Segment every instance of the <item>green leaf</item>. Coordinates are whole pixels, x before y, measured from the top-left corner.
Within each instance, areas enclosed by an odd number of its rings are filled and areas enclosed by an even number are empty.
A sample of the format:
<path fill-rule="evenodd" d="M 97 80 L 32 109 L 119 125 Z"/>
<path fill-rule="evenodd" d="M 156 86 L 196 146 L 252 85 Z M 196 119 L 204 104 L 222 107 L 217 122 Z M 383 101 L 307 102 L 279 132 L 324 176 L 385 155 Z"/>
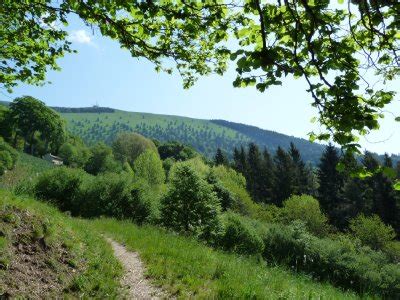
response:
<path fill-rule="evenodd" d="M 398 117 L 397 118 L 396 116 L 395 121 L 400 122 L 400 116 Z"/>
<path fill-rule="evenodd" d="M 397 174 L 395 170 L 393 168 L 385 167 L 383 169 L 383 173 L 388 177 L 394 179 L 392 178 L 396 178 Z"/>
<path fill-rule="evenodd" d="M 393 189 L 400 191 L 400 180 L 399 180 L 397 181 L 396 181 L 393 187 L 395 188 Z"/>
<path fill-rule="evenodd" d="M 339 172 L 343 172 L 345 169 L 345 164 L 341 162 L 339 162 L 336 166 L 336 170 Z"/>

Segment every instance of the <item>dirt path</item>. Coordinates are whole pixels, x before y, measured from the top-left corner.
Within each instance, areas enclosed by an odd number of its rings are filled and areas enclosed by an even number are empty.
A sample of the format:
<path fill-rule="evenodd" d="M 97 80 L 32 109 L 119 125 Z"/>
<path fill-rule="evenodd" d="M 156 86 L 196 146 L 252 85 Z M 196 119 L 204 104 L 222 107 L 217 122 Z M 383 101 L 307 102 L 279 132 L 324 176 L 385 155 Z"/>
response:
<path fill-rule="evenodd" d="M 125 269 L 125 273 L 121 280 L 122 287 L 125 289 L 128 299 L 162 299 L 166 298 L 166 296 L 161 289 L 152 286 L 148 279 L 145 278 L 145 268 L 142 263 L 138 254 L 135 252 L 128 251 L 124 246 L 109 238 L 105 238 L 111 245 L 117 258 L 121 263 Z"/>

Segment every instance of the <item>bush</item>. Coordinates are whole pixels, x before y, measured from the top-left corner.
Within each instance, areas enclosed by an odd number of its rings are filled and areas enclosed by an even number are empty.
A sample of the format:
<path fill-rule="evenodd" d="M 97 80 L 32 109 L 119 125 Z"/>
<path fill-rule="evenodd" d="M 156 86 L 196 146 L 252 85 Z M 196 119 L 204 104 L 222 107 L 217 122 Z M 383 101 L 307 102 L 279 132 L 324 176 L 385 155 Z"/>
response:
<path fill-rule="evenodd" d="M 73 169 L 65 167 L 61 167 L 52 169 L 41 174 L 38 178 L 34 188 L 35 196 L 41 199 L 50 201 L 64 211 L 69 211 L 74 215 L 79 215 L 81 211 L 81 186 L 85 179 L 86 180 L 89 175 L 82 170 L 78 169 Z"/>
<path fill-rule="evenodd" d="M 383 297 L 392 298 L 400 294 L 400 270 L 398 266 L 390 263 L 386 255 L 381 252 L 377 252 L 368 247 L 363 247 L 355 241 L 345 236 L 340 236 L 334 240 L 326 238 L 320 239 L 308 233 L 305 224 L 300 221 L 295 221 L 292 225 L 288 226 L 280 224 L 271 224 L 263 239 L 265 246 L 263 255 L 267 260 L 280 263 L 284 263 L 298 271 L 303 271 L 308 273 L 319 280 L 327 280 L 337 285 L 358 291 L 360 294 L 367 293 L 379 295 Z"/>
<path fill-rule="evenodd" d="M 133 169 L 135 177 L 145 181 L 151 186 L 155 186 L 163 184 L 165 180 L 165 174 L 162 163 L 157 153 L 153 151 L 147 150 L 138 156 L 140 157 L 135 160 Z"/>
<path fill-rule="evenodd" d="M 305 195 L 299 196 L 293 196 L 288 199 L 283 203 L 282 216 L 283 222 L 290 223 L 295 220 L 299 220 L 303 221 L 306 225 L 307 229 L 312 233 L 320 236 L 326 233 L 328 228 L 327 223 L 327 218 L 322 212 L 319 205 L 318 200 L 317 200 L 311 196 Z"/>
<path fill-rule="evenodd" d="M 107 216 L 111 217 L 122 218 L 126 215 L 125 209 L 130 202 L 130 194 L 132 182 L 132 178 L 128 174 L 105 173 L 97 176 L 93 177 L 84 184 L 83 188 L 83 194 L 80 200 L 81 202 L 81 215 L 87 217 Z"/>
<path fill-rule="evenodd" d="M 72 167 L 79 168 L 84 167 L 88 160 L 90 156 L 90 152 L 88 148 L 81 142 L 77 140 L 76 141 L 72 141 L 64 143 L 59 149 L 58 154 L 63 160 L 66 166 L 67 165 Z"/>
<path fill-rule="evenodd" d="M 387 243 L 386 243 L 385 247 L 382 249 L 388 256 L 392 262 L 399 264 L 400 262 L 400 242 L 398 241 L 391 241 Z"/>
<path fill-rule="evenodd" d="M 18 153 L 0 137 L 0 176 L 3 175 L 6 170 L 10 170 L 14 168 L 15 165 L 18 158 Z"/>
<path fill-rule="evenodd" d="M 226 213 L 223 217 L 223 224 L 224 230 L 222 235 L 218 239 L 218 244 L 225 250 L 235 252 L 241 254 L 255 254 L 262 253 L 264 246 L 263 241 L 259 234 L 256 230 L 251 222 L 240 216 L 232 213 Z"/>
<path fill-rule="evenodd" d="M 170 158 L 174 159 L 176 161 L 184 161 L 193 158 L 198 155 L 196 151 L 191 147 L 180 143 L 175 141 L 171 141 L 173 142 L 169 142 L 159 145 L 158 147 L 158 151 L 162 160 L 164 160 Z"/>
<path fill-rule="evenodd" d="M 112 146 L 114 154 L 117 160 L 119 160 L 123 163 L 127 161 L 132 167 L 136 158 L 141 154 L 147 150 L 153 151 L 153 152 L 157 153 L 157 149 L 154 143 L 150 140 L 139 134 L 135 133 L 123 133 L 118 135 L 114 142 Z"/>
<path fill-rule="evenodd" d="M 111 172 L 118 172 L 121 168 L 120 164 L 116 161 L 112 152 L 112 149 L 103 143 L 98 143 L 90 149 L 91 154 L 89 159 L 86 163 L 85 167 L 85 171 L 91 174 L 96 175 L 100 173 Z"/>
<path fill-rule="evenodd" d="M 13 193 L 17 195 L 24 195 L 31 196 L 31 197 L 35 196 L 35 186 L 33 180 L 30 178 L 24 178 L 24 179 L 19 181 L 15 186 L 13 189 Z"/>
<path fill-rule="evenodd" d="M 212 186 L 212 189 L 215 193 L 220 203 L 223 210 L 226 210 L 232 207 L 236 199 L 234 197 L 230 192 L 229 190 L 225 188 L 220 180 L 216 177 L 216 176 L 212 169 L 208 175 L 207 175 L 206 179 L 208 183 Z"/>
<path fill-rule="evenodd" d="M 394 229 L 389 225 L 385 225 L 377 215 L 374 215 L 370 217 L 367 217 L 363 215 L 360 215 L 350 221 L 350 228 L 353 234 L 356 238 L 360 239 L 363 244 L 367 245 L 376 250 L 384 248 L 390 241 L 394 240 L 396 236 Z"/>
<path fill-rule="evenodd" d="M 211 188 L 189 164 L 185 163 L 179 163 L 174 166 L 171 176 L 169 188 L 167 193 L 162 200 L 161 217 L 163 225 L 172 229 L 175 231 L 202 237 L 206 239 L 210 239 L 216 234 L 219 229 L 220 224 L 219 220 L 220 206 L 216 197 Z"/>
<path fill-rule="evenodd" d="M 149 185 L 146 181 L 142 180 L 137 180 L 134 184 L 131 189 L 131 196 L 128 204 L 126 204 L 124 212 L 124 217 L 132 220 L 139 224 L 148 223 L 152 223 L 154 224 L 159 222 L 160 214 L 160 194 L 151 187 Z"/>
<path fill-rule="evenodd" d="M 221 182 L 224 188 L 227 189 L 232 196 L 234 201 L 232 203 L 231 210 L 243 215 L 249 216 L 253 218 L 270 221 L 265 215 L 265 211 L 263 207 L 252 200 L 249 194 L 246 189 L 246 181 L 243 175 L 228 167 L 220 165 L 212 168 L 212 171 Z"/>

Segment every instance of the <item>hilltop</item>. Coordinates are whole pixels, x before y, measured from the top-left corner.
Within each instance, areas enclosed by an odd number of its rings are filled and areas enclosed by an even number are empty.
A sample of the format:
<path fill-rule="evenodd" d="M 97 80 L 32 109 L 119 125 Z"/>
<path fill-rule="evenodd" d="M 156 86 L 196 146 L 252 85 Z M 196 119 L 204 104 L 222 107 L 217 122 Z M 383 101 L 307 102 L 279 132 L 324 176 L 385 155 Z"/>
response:
<path fill-rule="evenodd" d="M 103 141 L 110 145 L 118 132 L 129 131 L 135 131 L 147 137 L 161 141 L 175 140 L 193 146 L 196 150 L 211 158 L 219 147 L 230 156 L 233 151 L 234 147 L 246 146 L 249 142 L 254 142 L 262 148 L 266 147 L 271 152 L 275 151 L 279 145 L 287 149 L 292 141 L 301 152 L 305 160 L 316 164 L 324 148 L 322 144 L 312 143 L 304 139 L 286 135 L 252 126 L 221 120 L 212 120 L 200 119 L 178 116 L 125 111 L 102 107 L 80 108 L 74 108 L 52 107 L 57 111 L 67 120 L 68 129 L 73 133 L 83 138 L 86 143 L 93 144 L 99 141 Z"/>

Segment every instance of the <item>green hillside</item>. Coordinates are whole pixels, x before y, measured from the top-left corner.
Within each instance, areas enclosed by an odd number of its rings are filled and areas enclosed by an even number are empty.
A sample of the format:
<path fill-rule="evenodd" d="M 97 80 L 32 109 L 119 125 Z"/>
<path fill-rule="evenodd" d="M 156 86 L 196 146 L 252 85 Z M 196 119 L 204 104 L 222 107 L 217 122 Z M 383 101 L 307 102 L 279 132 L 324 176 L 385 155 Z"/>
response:
<path fill-rule="evenodd" d="M 86 143 L 93 144 L 99 141 L 103 141 L 110 144 L 119 132 L 134 131 L 148 137 L 162 141 L 176 140 L 192 146 L 199 151 L 209 157 L 213 156 L 218 148 L 223 149 L 228 155 L 232 154 L 234 148 L 253 142 L 274 152 L 279 145 L 287 149 L 291 141 L 298 147 L 306 161 L 316 162 L 323 150 L 323 146 L 306 140 L 285 135 L 251 126 L 219 120 L 205 120 L 176 116 L 131 112 L 101 108 L 88 108 L 78 109 L 56 108 L 67 121 L 68 128 L 71 132 L 83 138 Z"/>
<path fill-rule="evenodd" d="M 213 123 L 209 121 L 182 117 L 163 115 L 120 111 L 116 111 L 112 113 L 62 113 L 62 115 L 68 122 L 68 129 L 75 134 L 81 136 L 89 145 L 99 141 L 110 143 L 119 132 L 130 131 L 134 131 L 140 133 L 145 136 L 162 141 L 175 140 L 191 145 L 201 152 L 209 156 L 213 155 L 218 146 L 230 152 L 235 145 L 248 143 L 250 139 L 244 135 L 234 130 Z"/>

